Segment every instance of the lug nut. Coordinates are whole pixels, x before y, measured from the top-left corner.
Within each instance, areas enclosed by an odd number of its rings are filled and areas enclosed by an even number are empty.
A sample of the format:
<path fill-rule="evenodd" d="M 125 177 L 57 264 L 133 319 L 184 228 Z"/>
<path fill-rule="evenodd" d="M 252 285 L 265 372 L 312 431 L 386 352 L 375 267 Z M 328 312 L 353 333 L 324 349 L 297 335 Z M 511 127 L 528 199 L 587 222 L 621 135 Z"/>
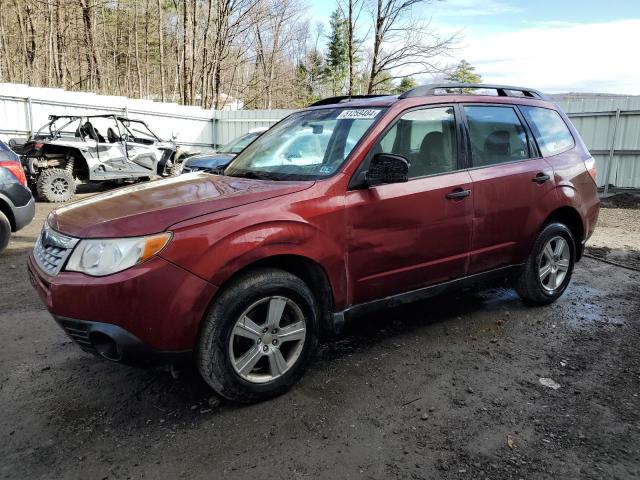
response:
<path fill-rule="evenodd" d="M 268 346 L 266 345 L 264 345 L 263 350 L 265 352 L 269 351 L 268 350 Z"/>
<path fill-rule="evenodd" d="M 275 338 L 272 342 L 272 343 L 275 347 L 278 343 L 278 340 L 276 339 Z"/>
<path fill-rule="evenodd" d="M 258 338 L 257 341 L 258 345 L 259 344 L 262 342 L 262 338 Z"/>
<path fill-rule="evenodd" d="M 268 327 L 267 329 L 266 327 L 262 329 L 263 333 L 266 333 L 268 331 Z"/>
<path fill-rule="evenodd" d="M 272 334 L 276 334 L 277 333 L 277 329 L 274 328 L 272 331 Z"/>

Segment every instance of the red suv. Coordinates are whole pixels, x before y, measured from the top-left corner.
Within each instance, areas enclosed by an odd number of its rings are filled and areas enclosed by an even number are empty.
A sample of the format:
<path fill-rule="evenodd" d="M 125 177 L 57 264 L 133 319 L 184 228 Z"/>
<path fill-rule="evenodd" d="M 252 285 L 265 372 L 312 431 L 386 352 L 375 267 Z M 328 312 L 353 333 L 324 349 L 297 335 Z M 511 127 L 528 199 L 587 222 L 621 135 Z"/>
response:
<path fill-rule="evenodd" d="M 311 357 L 322 329 L 338 330 L 353 315 L 430 296 L 460 286 L 495 277 L 509 277 L 524 301 L 547 305 L 563 294 L 596 222 L 599 208 L 593 159 L 567 117 L 540 93 L 528 88 L 485 85 L 431 85 L 416 88 L 398 96 L 341 97 L 324 100 L 283 119 L 241 153 L 220 176 L 200 172 L 119 189 L 58 208 L 49 217 L 27 263 L 32 282 L 57 322 L 83 349 L 117 362 L 172 362 L 186 354 L 192 355 L 202 376 L 214 390 L 228 399 L 251 402 L 282 393 L 300 378 Z"/>

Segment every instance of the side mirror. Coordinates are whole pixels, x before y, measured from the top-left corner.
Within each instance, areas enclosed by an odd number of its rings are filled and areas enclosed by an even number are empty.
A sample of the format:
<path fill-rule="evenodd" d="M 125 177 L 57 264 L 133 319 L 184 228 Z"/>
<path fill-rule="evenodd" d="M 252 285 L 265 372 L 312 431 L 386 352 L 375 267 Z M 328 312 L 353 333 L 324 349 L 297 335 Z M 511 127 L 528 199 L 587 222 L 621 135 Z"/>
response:
<path fill-rule="evenodd" d="M 369 186 L 374 186 L 382 184 L 401 183 L 408 181 L 408 176 L 409 162 L 405 157 L 393 154 L 379 153 L 372 158 L 367 172 L 365 176 L 366 181 Z"/>

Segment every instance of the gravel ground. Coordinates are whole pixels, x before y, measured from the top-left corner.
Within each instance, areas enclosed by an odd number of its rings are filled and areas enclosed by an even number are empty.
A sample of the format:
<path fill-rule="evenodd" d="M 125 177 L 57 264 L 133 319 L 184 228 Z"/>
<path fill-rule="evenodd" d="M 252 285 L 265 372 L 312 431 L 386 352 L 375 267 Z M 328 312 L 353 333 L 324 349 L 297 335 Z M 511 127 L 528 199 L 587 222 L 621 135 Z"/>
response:
<path fill-rule="evenodd" d="M 588 244 L 587 253 L 636 268 L 640 270 L 640 209 L 602 208 L 596 229 Z"/>
<path fill-rule="evenodd" d="M 109 363 L 80 352 L 53 322 L 28 284 L 24 261 L 51 205 L 38 203 L 37 220 L 14 238 L 8 251 L 0 257 L 0 336 L 6 340 L 0 354 L 0 478 L 96 478 L 100 479 L 151 478 L 308 478 L 583 479 L 640 478 L 640 304 L 638 297 L 640 273 L 587 258 L 578 264 L 571 287 L 555 305 L 534 308 L 524 305 L 510 289 L 497 285 L 458 293 L 358 320 L 340 338 L 324 340 L 308 373 L 289 394 L 259 405 L 241 406 L 217 401 L 192 369 L 184 369 L 176 381 L 166 372 L 141 370 Z M 624 262 L 640 250 L 640 210 L 603 209 L 590 251 Z M 554 390 L 539 381 L 548 378 L 560 386 Z"/>

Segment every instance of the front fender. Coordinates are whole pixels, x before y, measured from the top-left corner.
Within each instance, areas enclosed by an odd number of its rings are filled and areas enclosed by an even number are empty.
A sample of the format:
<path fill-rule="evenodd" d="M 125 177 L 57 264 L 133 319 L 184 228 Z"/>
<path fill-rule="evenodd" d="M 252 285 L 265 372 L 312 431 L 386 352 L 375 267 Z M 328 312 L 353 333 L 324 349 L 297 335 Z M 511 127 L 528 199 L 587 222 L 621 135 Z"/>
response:
<path fill-rule="evenodd" d="M 218 219 L 213 226 L 209 221 L 204 225 L 174 230 L 174 237 L 168 249 L 161 253 L 163 257 L 190 271 L 217 286 L 223 285 L 232 275 L 255 262 L 279 255 L 292 255 L 304 257 L 320 265 L 324 270 L 330 282 L 336 306 L 343 305 L 345 300 L 346 284 L 344 249 L 340 235 L 322 229 L 299 218 L 295 218 L 266 221 L 251 225 L 234 228 L 235 221 L 240 217 L 234 216 Z"/>

